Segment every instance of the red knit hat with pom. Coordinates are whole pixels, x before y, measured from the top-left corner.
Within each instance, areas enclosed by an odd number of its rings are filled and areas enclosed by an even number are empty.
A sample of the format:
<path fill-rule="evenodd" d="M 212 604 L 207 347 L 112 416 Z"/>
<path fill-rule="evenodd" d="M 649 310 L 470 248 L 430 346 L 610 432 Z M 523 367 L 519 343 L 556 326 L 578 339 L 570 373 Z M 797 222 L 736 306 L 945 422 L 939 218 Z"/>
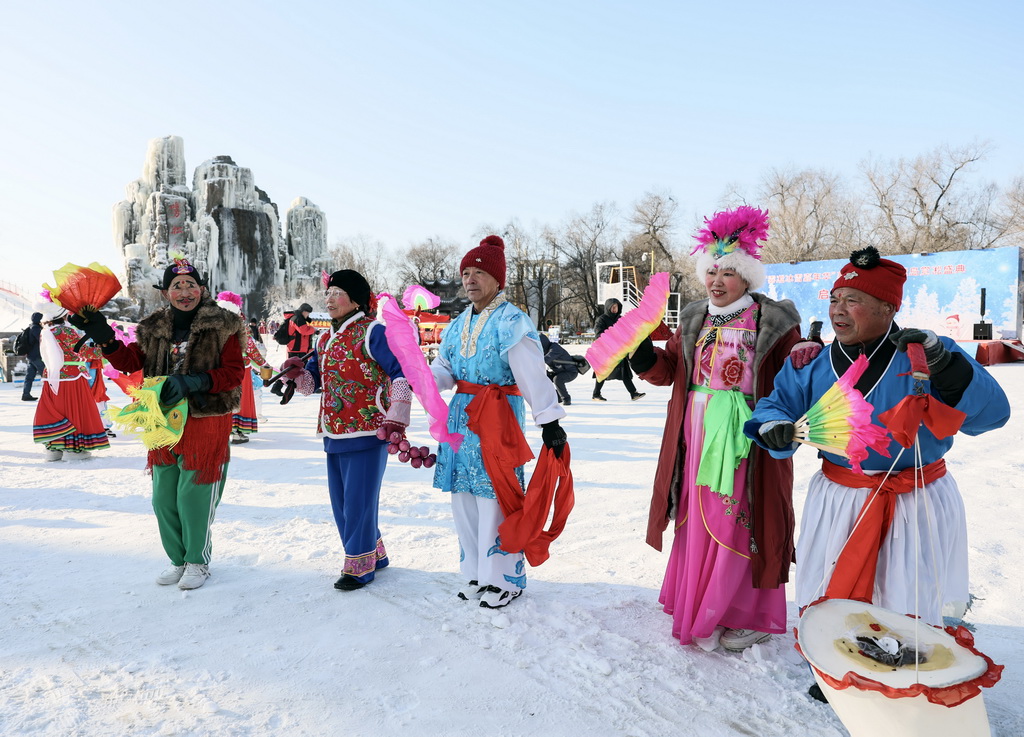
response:
<path fill-rule="evenodd" d="M 851 253 L 850 262 L 843 266 L 831 290 L 848 287 L 859 290 L 886 302 L 893 304 L 896 310 L 900 310 L 903 294 L 903 288 L 907 278 L 906 269 L 900 264 L 891 260 L 882 258 L 875 247 L 870 246 Z"/>
<path fill-rule="evenodd" d="M 506 264 L 503 239 L 496 235 L 489 235 L 480 241 L 479 246 L 470 250 L 463 258 L 460 264 L 460 274 L 466 267 L 474 267 L 483 270 L 497 280 L 499 289 L 504 289 L 506 281 Z"/>

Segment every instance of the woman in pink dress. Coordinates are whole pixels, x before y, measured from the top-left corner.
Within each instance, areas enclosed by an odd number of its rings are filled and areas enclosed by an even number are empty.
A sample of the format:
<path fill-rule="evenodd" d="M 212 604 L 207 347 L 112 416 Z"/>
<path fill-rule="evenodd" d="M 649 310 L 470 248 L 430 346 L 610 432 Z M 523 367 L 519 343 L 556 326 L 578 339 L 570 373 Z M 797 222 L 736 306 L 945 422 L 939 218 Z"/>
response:
<path fill-rule="evenodd" d="M 704 280 L 708 299 L 690 303 L 681 313 L 679 327 L 662 350 L 646 339 L 631 357 L 632 368 L 645 382 L 673 387 L 652 498 L 647 542 L 661 551 L 662 534 L 671 520 L 675 536 L 659 601 L 673 618 L 673 634 L 683 644 L 695 643 L 710 652 L 720 646 L 736 652 L 786 630 L 785 584 L 793 557 L 792 463 L 775 460 L 743 437 L 742 427 L 757 399 L 772 392 L 775 377 L 799 338 L 800 317 L 791 301 L 777 302 L 752 291 L 765 282 L 759 242 L 767 236 L 767 213 L 747 206 L 715 215 L 698 235 L 697 275 Z"/>

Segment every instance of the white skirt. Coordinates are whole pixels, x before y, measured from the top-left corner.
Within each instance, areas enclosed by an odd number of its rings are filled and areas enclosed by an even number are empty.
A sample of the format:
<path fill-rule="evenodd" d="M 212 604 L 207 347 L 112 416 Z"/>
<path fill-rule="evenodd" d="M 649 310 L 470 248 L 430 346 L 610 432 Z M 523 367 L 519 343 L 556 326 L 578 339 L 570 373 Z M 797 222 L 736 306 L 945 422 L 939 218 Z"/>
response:
<path fill-rule="evenodd" d="M 968 600 L 968 552 L 965 508 L 955 480 L 949 473 L 920 490 L 898 495 L 893 523 L 880 548 L 872 603 L 901 614 L 916 614 L 929 624 L 942 625 L 942 607 L 948 604 L 961 614 Z M 798 606 L 802 608 L 824 595 L 838 556 L 851 533 L 857 517 L 871 489 L 851 488 L 832 482 L 819 471 L 811 479 L 802 516 L 796 551 L 796 597 Z"/>

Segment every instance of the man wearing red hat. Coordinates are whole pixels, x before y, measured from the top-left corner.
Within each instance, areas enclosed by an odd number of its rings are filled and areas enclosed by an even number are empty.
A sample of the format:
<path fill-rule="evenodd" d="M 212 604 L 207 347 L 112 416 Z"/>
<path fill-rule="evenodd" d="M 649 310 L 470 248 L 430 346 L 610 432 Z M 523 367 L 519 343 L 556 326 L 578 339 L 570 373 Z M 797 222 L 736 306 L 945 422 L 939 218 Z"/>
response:
<path fill-rule="evenodd" d="M 505 299 L 506 265 L 502 238 L 491 234 L 465 255 L 460 265 L 462 284 L 472 305 L 445 329 L 437 358 L 431 364 L 431 371 L 440 390 L 455 388 L 456 392 L 449 405 L 448 430 L 465 436 L 456 452 L 448 442 L 440 445 L 433 486 L 452 493 L 453 516 L 461 548 L 461 572 L 468 583 L 457 593 L 460 599 L 478 602 L 484 608 L 502 608 L 523 593 L 526 583 L 524 552 L 510 553 L 501 549 L 498 527 L 505 519 L 495 492 L 495 480 L 488 475 L 480 438 L 469 426 L 471 419 L 466 409 L 477 397 L 501 405 L 498 410 L 512 409 L 511 432 L 522 432 L 525 427 L 525 403 L 529 402 L 535 424 L 541 427 L 544 445 L 560 456 L 567 437 L 557 421 L 566 415 L 548 378 L 538 335 L 528 316 Z M 520 488 L 524 488 L 523 467 L 513 469 Z"/>
<path fill-rule="evenodd" d="M 956 482 L 946 470 L 943 457 L 952 446 L 955 431 L 922 424 L 917 435 L 920 457 L 915 464 L 915 448 L 906 449 L 890 437 L 887 458 L 870 448 L 857 473 L 847 458 L 821 450 L 822 469 L 811 478 L 803 512 L 796 554 L 796 603 L 802 609 L 821 597 L 859 599 L 902 613 L 917 614 L 927 623 L 941 625 L 944 605 L 964 607 L 969 598 L 967 534 L 964 505 Z M 846 371 L 859 356 L 866 356 L 869 365 L 855 386 L 873 407 L 872 424 L 887 427 L 880 416 L 922 387 L 933 399 L 965 414 L 960 430 L 972 436 L 1001 427 L 1009 418 L 1009 403 L 1000 385 L 950 338 L 936 336 L 932 331 L 898 327 L 894 319 L 901 306 L 906 273 L 902 265 L 880 257 L 875 248 L 854 252 L 832 287 L 829 315 L 837 339 L 803 369 L 787 364 L 776 378 L 774 392 L 758 402 L 743 431 L 775 458 L 786 458 L 795 453 L 794 424 Z M 878 550 L 841 559 L 842 551 L 852 539 L 863 509 L 866 521 L 869 507 L 888 510 L 872 545 Z M 910 343 L 922 343 L 931 380 L 914 379 L 906 350 Z"/>

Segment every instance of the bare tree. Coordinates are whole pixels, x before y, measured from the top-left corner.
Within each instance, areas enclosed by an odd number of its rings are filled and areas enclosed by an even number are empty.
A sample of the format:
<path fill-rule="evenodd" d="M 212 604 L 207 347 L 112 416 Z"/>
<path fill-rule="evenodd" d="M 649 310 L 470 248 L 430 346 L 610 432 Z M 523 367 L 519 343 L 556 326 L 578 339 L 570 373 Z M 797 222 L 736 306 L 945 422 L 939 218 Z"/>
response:
<path fill-rule="evenodd" d="M 459 260 L 462 250 L 460 244 L 437 237 L 430 237 L 420 243 L 410 246 L 405 252 L 398 255 L 395 264 L 395 271 L 400 287 L 446 279 L 457 279 Z"/>
<path fill-rule="evenodd" d="M 365 277 L 375 292 L 390 292 L 398 285 L 391 283 L 396 281 L 393 274 L 393 265 L 389 262 L 387 249 L 382 241 L 363 234 L 341 239 L 330 249 L 328 254 L 332 272 L 336 270 L 351 269 L 359 272 Z"/>
<path fill-rule="evenodd" d="M 566 224 L 556 229 L 547 227 L 540 238 L 558 255 L 561 262 L 561 282 L 563 299 L 572 314 L 579 315 L 575 322 L 579 325 L 585 320 L 592 323 L 604 308 L 596 304 L 597 285 L 596 264 L 614 257 L 617 231 L 614 221 L 615 209 L 611 203 L 597 203 L 587 213 L 573 215 Z"/>
<path fill-rule="evenodd" d="M 870 188 L 871 204 L 877 213 L 869 239 L 883 250 L 892 253 L 912 253 L 944 251 L 968 248 L 979 242 L 993 242 L 991 228 L 980 227 L 989 218 L 994 198 L 970 186 L 967 175 L 976 163 L 984 159 L 992 147 L 983 142 L 955 148 L 944 146 L 910 160 L 903 159 L 887 162 L 868 160 L 860 166 Z M 973 236 L 988 232 L 979 239 Z"/>
<path fill-rule="evenodd" d="M 628 219 L 628 229 L 622 247 L 622 259 L 624 263 L 632 264 L 645 263 L 644 277 L 657 271 L 675 272 L 679 255 L 673 251 L 673 237 L 678 225 L 676 218 L 678 204 L 672 196 L 666 193 L 648 192 L 634 204 Z"/>
<path fill-rule="evenodd" d="M 772 169 L 763 177 L 758 191 L 760 206 L 768 209 L 770 220 L 769 236 L 764 252 L 764 260 L 769 263 L 836 258 L 842 258 L 861 246 L 860 206 L 847 192 L 841 177 L 837 174 L 823 170 L 807 169 L 799 171 Z"/>

